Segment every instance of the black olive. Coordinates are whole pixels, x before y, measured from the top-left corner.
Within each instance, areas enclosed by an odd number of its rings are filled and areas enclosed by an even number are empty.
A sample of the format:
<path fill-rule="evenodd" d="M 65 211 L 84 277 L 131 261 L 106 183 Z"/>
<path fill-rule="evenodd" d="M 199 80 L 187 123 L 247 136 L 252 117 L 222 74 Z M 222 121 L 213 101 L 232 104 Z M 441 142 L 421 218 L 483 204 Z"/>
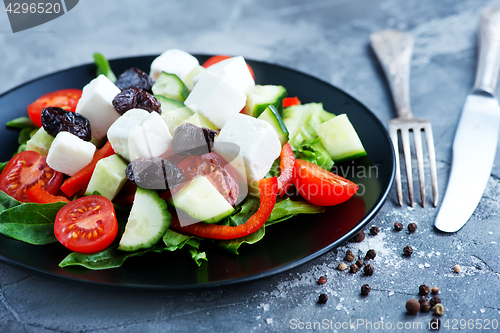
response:
<path fill-rule="evenodd" d="M 87 141 L 91 141 L 91 132 L 90 123 L 88 119 L 81 115 L 73 112 L 68 111 L 58 107 L 47 107 L 42 110 L 41 117 L 42 125 L 47 133 L 55 137 L 60 131 L 65 131 L 75 135 L 83 140 Z"/>
<path fill-rule="evenodd" d="M 120 75 L 117 80 L 115 84 L 121 90 L 132 87 L 136 88 L 152 93 L 153 81 L 148 74 L 137 68 L 129 68 Z"/>
<path fill-rule="evenodd" d="M 205 128 L 201 128 L 190 123 L 186 123 L 177 127 L 174 133 L 172 143 L 172 148 L 175 154 L 182 155 L 196 155 L 200 156 L 212 152 L 215 138 L 217 134 L 216 131 Z"/>
<path fill-rule="evenodd" d="M 126 176 L 132 183 L 142 188 L 157 190 L 167 190 L 172 189 L 182 183 L 185 179 L 184 173 L 172 162 L 158 157 L 153 158 L 139 158 L 129 163 L 126 169 Z"/>
<path fill-rule="evenodd" d="M 152 112 L 154 111 L 161 114 L 161 103 L 151 94 L 147 92 L 140 89 L 131 87 L 125 89 L 115 96 L 112 103 L 118 113 L 122 115 L 127 111 L 131 109 L 137 108 Z"/>

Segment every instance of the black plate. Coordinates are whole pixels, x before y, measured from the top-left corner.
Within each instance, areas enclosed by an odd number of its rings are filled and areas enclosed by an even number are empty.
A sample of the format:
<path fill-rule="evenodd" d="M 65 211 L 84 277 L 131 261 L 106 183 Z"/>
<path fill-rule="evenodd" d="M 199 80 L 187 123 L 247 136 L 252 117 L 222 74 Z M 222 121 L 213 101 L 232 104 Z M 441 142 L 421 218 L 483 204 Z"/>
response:
<path fill-rule="evenodd" d="M 189 257 L 187 251 L 159 254 L 150 253 L 141 257 L 129 258 L 121 268 L 96 271 L 91 271 L 81 267 L 61 268 L 57 264 L 70 252 L 59 244 L 36 246 L 17 241 L 0 235 L 0 259 L 15 266 L 35 272 L 78 282 L 125 287 L 160 289 L 185 289 L 220 286 L 258 279 L 288 270 L 313 259 L 342 244 L 351 238 L 369 222 L 382 206 L 392 184 L 394 173 L 394 157 L 391 143 L 385 128 L 373 113 L 354 98 L 327 83 L 305 74 L 276 65 L 254 61 L 247 61 L 253 67 L 258 84 L 283 84 L 287 89 L 289 96 L 298 96 L 302 102 L 322 102 L 326 110 L 337 114 L 346 113 L 357 131 L 369 156 L 337 166 L 347 177 L 360 185 L 360 193 L 343 204 L 328 208 L 325 214 L 299 216 L 266 229 L 266 235 L 263 240 L 253 245 L 243 245 L 238 256 L 221 251 L 208 244 L 205 249 L 210 260 L 198 268 Z M 59 72 L 31 81 L 0 96 L 0 125 L 16 117 L 26 115 L 26 106 L 43 94 L 63 88 L 81 88 L 95 77 L 95 65 L 89 64 Z M 110 64 L 116 74 L 134 66 L 148 72 L 154 55 L 114 60 Z M 0 161 L 8 160 L 17 147 L 17 131 L 7 129 L 0 132 L 0 140 L 3 148 L 0 154 Z M 202 63 L 208 56 L 198 56 Z"/>

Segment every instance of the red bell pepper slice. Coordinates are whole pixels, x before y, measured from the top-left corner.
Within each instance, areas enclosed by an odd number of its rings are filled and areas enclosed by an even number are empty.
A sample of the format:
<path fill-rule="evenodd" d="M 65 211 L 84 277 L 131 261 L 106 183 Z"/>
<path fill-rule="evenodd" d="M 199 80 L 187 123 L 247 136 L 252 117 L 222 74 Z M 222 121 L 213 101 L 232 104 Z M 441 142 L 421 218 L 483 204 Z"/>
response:
<path fill-rule="evenodd" d="M 285 97 L 283 101 L 283 106 L 284 108 L 295 105 L 299 105 L 301 104 L 300 100 L 296 97 Z"/>
<path fill-rule="evenodd" d="M 42 186 L 38 183 L 37 183 L 31 187 L 26 193 L 27 196 L 29 200 L 29 202 L 43 204 L 47 203 L 64 202 L 68 203 L 70 202 L 67 198 L 62 196 L 58 196 L 51 194 L 42 188 Z"/>
<path fill-rule="evenodd" d="M 91 178 L 96 165 L 98 161 L 115 153 L 108 140 L 104 146 L 95 153 L 91 162 L 86 166 L 74 175 L 66 180 L 61 186 L 61 191 L 63 191 L 66 195 L 71 196 L 81 190 L 85 189 L 90 181 Z"/>
<path fill-rule="evenodd" d="M 256 213 L 250 217 L 246 223 L 236 226 L 232 226 L 212 224 L 208 224 L 201 222 L 181 227 L 177 219 L 172 219 L 171 228 L 178 231 L 205 238 L 227 240 L 243 237 L 253 233 L 260 229 L 265 223 L 271 214 L 276 201 L 278 184 L 276 177 L 259 180 L 260 201 L 260 205 Z"/>
<path fill-rule="evenodd" d="M 277 180 L 278 182 L 278 192 L 281 198 L 285 194 L 293 184 L 293 171 L 295 160 L 295 156 L 291 147 L 288 141 L 282 148 L 280 155 L 280 167 L 281 173 Z"/>

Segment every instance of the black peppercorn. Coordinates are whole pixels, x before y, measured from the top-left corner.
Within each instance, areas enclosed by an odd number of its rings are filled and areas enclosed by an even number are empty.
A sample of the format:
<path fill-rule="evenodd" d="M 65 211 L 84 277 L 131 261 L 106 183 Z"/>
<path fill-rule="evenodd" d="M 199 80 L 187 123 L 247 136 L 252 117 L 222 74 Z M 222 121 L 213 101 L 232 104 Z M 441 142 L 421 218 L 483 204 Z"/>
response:
<path fill-rule="evenodd" d="M 358 269 L 358 266 L 356 264 L 352 264 L 351 266 L 350 264 L 350 268 L 349 272 L 352 273 L 356 273 Z"/>
<path fill-rule="evenodd" d="M 428 312 L 431 308 L 431 307 L 430 303 L 426 301 L 426 302 L 421 303 L 420 306 L 420 311 L 423 312 Z"/>
<path fill-rule="evenodd" d="M 371 288 L 368 284 L 364 284 L 361 288 L 361 294 L 366 296 L 367 295 L 370 293 L 371 289 Z"/>
<path fill-rule="evenodd" d="M 374 272 L 374 268 L 370 263 L 369 265 L 365 265 L 364 268 L 364 274 L 367 276 L 371 276 Z"/>
<path fill-rule="evenodd" d="M 408 231 L 411 233 L 415 232 L 417 229 L 417 225 L 414 223 L 410 223 L 408 226 Z"/>
<path fill-rule="evenodd" d="M 328 295 L 326 294 L 322 294 L 319 296 L 318 303 L 323 304 L 325 304 L 326 303 L 328 299 Z"/>
<path fill-rule="evenodd" d="M 419 301 L 420 305 L 421 304 L 425 302 L 428 302 L 427 297 L 425 296 L 421 296 L 418 301 Z"/>
<path fill-rule="evenodd" d="M 379 232 L 380 231 L 378 227 L 376 226 L 374 226 L 370 228 L 370 233 L 372 236 L 376 236 Z"/>
<path fill-rule="evenodd" d="M 401 223 L 396 222 L 395 224 L 394 222 L 394 229 L 397 231 L 401 231 L 403 228 L 403 224 Z"/>
<path fill-rule="evenodd" d="M 369 250 L 368 250 L 366 254 L 364 259 L 366 260 L 373 259 L 376 257 L 377 252 L 375 250 L 371 249 Z"/>
<path fill-rule="evenodd" d="M 355 242 L 362 242 L 365 238 L 365 234 L 363 230 L 362 229 L 359 233 L 354 236 L 352 240 Z"/>
<path fill-rule="evenodd" d="M 418 301 L 414 299 L 409 299 L 406 303 L 406 309 L 410 314 L 414 314 L 418 313 L 420 309 L 420 305 Z"/>
<path fill-rule="evenodd" d="M 358 259 L 355 264 L 359 267 L 357 268 L 361 268 L 364 264 L 364 262 L 360 259 Z"/>
<path fill-rule="evenodd" d="M 410 246 L 405 246 L 403 250 L 405 256 L 409 257 L 411 256 L 413 252 L 413 248 Z"/>
<path fill-rule="evenodd" d="M 419 288 L 419 294 L 422 295 L 428 295 L 430 293 L 431 289 L 429 286 L 425 285 L 421 285 Z"/>
<path fill-rule="evenodd" d="M 355 257 L 352 251 L 348 250 L 346 253 L 345 257 L 344 259 L 349 262 L 350 262 L 354 261 Z"/>
<path fill-rule="evenodd" d="M 437 296 L 433 296 L 435 297 L 432 297 L 430 301 L 430 304 L 433 308 L 436 304 L 440 304 L 441 302 L 441 298 Z"/>
<path fill-rule="evenodd" d="M 317 282 L 318 284 L 322 285 L 326 283 L 327 282 L 327 278 L 324 276 L 320 276 L 320 277 Z"/>

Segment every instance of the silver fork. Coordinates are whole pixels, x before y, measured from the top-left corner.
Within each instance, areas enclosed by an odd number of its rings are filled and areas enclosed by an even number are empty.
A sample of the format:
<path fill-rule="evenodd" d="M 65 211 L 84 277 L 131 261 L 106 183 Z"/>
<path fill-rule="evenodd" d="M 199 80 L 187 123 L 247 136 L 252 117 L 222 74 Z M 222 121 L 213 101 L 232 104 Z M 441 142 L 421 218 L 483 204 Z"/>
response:
<path fill-rule="evenodd" d="M 435 152 L 431 125 L 428 120 L 414 118 L 410 107 L 409 88 L 410 65 L 414 42 L 412 35 L 408 33 L 396 30 L 384 30 L 370 34 L 371 44 L 388 80 L 398 117 L 388 122 L 389 131 L 395 151 L 396 161 L 396 173 L 395 177 L 397 190 L 398 203 L 402 207 L 403 201 L 398 142 L 398 131 L 401 135 L 410 202 L 410 206 L 414 207 L 410 143 L 410 132 L 413 133 L 418 169 L 422 207 L 425 207 L 425 179 L 421 132 L 425 134 L 429 159 L 434 207 L 438 202 L 438 196 Z"/>

